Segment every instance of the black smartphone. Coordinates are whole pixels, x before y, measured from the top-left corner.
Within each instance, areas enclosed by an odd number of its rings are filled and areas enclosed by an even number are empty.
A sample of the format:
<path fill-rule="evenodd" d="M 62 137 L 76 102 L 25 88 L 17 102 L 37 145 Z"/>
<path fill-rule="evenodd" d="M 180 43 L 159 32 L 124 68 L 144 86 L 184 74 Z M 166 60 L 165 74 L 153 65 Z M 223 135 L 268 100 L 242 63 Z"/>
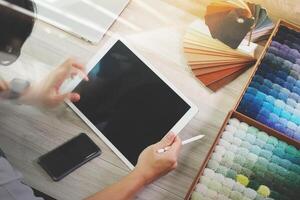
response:
<path fill-rule="evenodd" d="M 100 155 L 101 154 L 101 150 L 86 134 L 82 133 L 44 155 L 41 156 L 38 160 L 39 165 L 45 170 L 54 181 L 58 181 L 65 177 L 73 171 L 92 159 Z"/>

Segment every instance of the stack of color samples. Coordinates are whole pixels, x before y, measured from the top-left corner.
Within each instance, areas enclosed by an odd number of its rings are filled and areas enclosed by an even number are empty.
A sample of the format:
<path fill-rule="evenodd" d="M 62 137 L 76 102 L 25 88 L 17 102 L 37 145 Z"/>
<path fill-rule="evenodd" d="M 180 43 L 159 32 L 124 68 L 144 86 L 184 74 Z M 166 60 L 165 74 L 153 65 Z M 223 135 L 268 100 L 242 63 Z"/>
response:
<path fill-rule="evenodd" d="M 268 19 L 259 27 L 254 30 L 253 31 L 252 33 L 248 33 L 246 37 L 244 38 L 247 40 L 251 40 L 251 42 L 259 42 L 265 40 L 267 40 L 270 36 L 273 30 L 274 26 L 274 24 Z"/>
<path fill-rule="evenodd" d="M 243 0 L 219 0 L 213 1 L 207 7 L 206 12 L 204 17 L 205 21 L 209 28 L 212 37 L 217 39 L 234 49 L 238 47 L 247 34 L 247 33 L 251 32 L 247 38 L 256 40 L 266 35 L 270 35 L 273 25 L 273 24 L 269 17 L 268 17 L 266 9 L 257 4 L 246 2 Z"/>
<path fill-rule="evenodd" d="M 273 39 L 265 55 L 239 105 L 237 111 L 238 111 L 274 129 L 297 141 L 300 141 L 300 33 L 281 25 L 276 35 Z"/>
<path fill-rule="evenodd" d="M 240 46 L 236 49 L 233 49 L 216 39 L 212 38 L 208 28 L 204 21 L 200 20 L 195 20 L 189 27 L 184 37 L 184 42 L 183 44 L 185 56 L 188 64 L 196 78 L 202 82 L 205 86 L 209 88 L 213 91 L 216 91 L 225 85 L 231 82 L 251 66 L 255 63 L 254 53 L 257 45 L 251 42 L 249 47 L 248 42 L 244 40 Z"/>
<path fill-rule="evenodd" d="M 268 200 L 274 199 L 283 200 L 294 200 L 299 199 L 300 181 L 300 150 L 266 133 L 261 131 L 256 128 L 238 120 L 239 119 L 232 118 L 222 134 L 218 144 L 216 145 L 209 161 L 200 178 L 200 182 L 196 186 L 195 190 L 192 194 L 192 200 L 209 200 L 216 199 L 225 200 L 229 199 L 238 200 L 259 200 L 263 199 Z"/>

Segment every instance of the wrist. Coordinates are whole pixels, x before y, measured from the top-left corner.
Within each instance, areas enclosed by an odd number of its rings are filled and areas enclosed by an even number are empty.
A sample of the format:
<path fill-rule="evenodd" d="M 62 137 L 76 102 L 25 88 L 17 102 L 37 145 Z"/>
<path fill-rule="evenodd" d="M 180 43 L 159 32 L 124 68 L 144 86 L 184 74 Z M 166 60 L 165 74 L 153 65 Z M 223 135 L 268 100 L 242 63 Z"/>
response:
<path fill-rule="evenodd" d="M 130 175 L 133 179 L 138 181 L 139 182 L 138 184 L 142 186 L 143 187 L 144 187 L 150 183 L 150 182 L 146 175 L 145 174 L 144 172 L 143 174 L 143 170 L 138 169 L 140 168 L 135 168 L 130 174 Z"/>
<path fill-rule="evenodd" d="M 36 90 L 33 85 L 30 85 L 26 91 L 20 96 L 19 101 L 22 103 L 26 104 L 31 105 L 35 104 L 35 102 L 37 98 Z"/>

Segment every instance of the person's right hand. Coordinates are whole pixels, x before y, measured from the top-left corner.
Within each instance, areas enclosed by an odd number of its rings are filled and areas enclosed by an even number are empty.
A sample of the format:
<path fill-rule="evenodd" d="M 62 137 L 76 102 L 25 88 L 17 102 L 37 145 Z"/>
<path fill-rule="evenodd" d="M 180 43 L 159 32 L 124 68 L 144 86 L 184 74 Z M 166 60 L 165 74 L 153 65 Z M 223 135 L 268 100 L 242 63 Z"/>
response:
<path fill-rule="evenodd" d="M 146 148 L 140 155 L 136 166 L 133 172 L 138 174 L 138 177 L 144 178 L 145 184 L 148 184 L 160 177 L 175 169 L 177 166 L 177 160 L 181 146 L 181 139 L 177 136 L 174 133 L 170 132 L 159 142 Z M 158 153 L 157 150 L 168 146 L 171 148 L 167 151 L 162 153 Z"/>

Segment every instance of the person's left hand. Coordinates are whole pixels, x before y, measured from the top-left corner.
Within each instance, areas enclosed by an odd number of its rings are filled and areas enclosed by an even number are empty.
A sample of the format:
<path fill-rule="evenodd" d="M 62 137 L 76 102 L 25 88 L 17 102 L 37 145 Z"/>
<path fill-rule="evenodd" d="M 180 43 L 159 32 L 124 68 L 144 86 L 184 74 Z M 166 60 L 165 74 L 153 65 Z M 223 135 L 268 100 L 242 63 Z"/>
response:
<path fill-rule="evenodd" d="M 77 63 L 72 59 L 68 59 L 61 65 L 55 69 L 43 80 L 32 85 L 20 99 L 20 101 L 29 104 L 33 104 L 45 106 L 50 107 L 55 107 L 66 99 L 68 99 L 73 102 L 79 101 L 81 96 L 77 93 L 71 93 L 59 94 L 59 90 L 62 84 L 67 78 L 75 76 L 81 74 L 87 82 L 88 78 L 84 70 L 83 65 Z"/>

